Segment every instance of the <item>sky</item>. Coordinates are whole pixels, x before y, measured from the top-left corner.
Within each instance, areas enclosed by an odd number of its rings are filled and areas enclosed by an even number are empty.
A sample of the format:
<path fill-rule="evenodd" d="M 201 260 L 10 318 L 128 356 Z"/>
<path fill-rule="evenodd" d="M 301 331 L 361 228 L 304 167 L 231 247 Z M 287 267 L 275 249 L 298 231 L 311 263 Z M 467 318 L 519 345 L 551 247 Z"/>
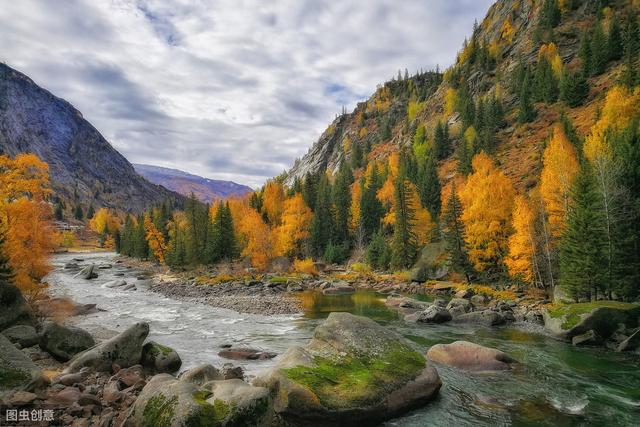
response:
<path fill-rule="evenodd" d="M 442 69 L 452 64 L 464 38 L 470 34 L 474 20 L 481 21 L 493 0 L 281 0 L 3 0 L 0 9 L 0 60 L 31 77 L 36 83 L 72 103 L 129 161 L 179 169 L 210 178 L 230 180 L 256 187 L 290 167 L 295 159 L 303 155 L 345 105 L 349 111 L 375 91 L 376 86 L 397 74 L 397 70 Z"/>

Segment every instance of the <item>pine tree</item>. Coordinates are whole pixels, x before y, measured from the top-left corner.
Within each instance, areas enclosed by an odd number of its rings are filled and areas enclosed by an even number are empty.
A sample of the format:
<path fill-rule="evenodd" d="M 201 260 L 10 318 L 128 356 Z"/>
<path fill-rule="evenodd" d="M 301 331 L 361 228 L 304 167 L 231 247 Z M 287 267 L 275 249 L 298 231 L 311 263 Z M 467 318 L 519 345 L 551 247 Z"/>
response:
<path fill-rule="evenodd" d="M 603 221 L 600 209 L 595 209 L 601 202 L 592 173 L 588 166 L 583 166 L 572 187 L 571 202 L 568 214 L 567 225 L 563 236 L 560 254 L 560 269 L 561 273 L 560 284 L 566 291 L 576 299 L 585 297 L 593 300 L 597 298 L 597 293 L 604 289 L 604 283 L 603 272 L 606 268 L 604 255 L 604 231 L 602 227 Z"/>
<path fill-rule="evenodd" d="M 548 29 L 553 29 L 560 23 L 561 19 L 561 11 L 559 5 L 558 0 L 545 0 L 541 9 L 540 22 L 543 28 Z"/>
<path fill-rule="evenodd" d="M 373 164 L 362 189 L 360 205 L 360 223 L 363 228 L 365 241 L 367 240 L 375 233 L 379 230 L 381 220 L 384 214 L 384 208 L 376 196 L 384 181 L 382 176 L 379 173 L 376 164 Z"/>
<path fill-rule="evenodd" d="M 636 84 L 638 76 L 637 71 L 637 61 L 638 51 L 640 50 L 639 37 L 639 30 L 636 16 L 632 14 L 627 17 L 627 21 L 625 25 L 623 34 L 624 56 L 624 69 L 622 78 L 622 82 L 628 87 L 632 87 Z"/>
<path fill-rule="evenodd" d="M 56 203 L 54 212 L 54 216 L 56 220 L 61 221 L 64 219 L 64 215 L 63 208 L 61 203 Z"/>
<path fill-rule="evenodd" d="M 444 159 L 450 154 L 451 150 L 451 143 L 449 139 L 449 131 L 448 124 L 444 123 L 440 120 L 439 120 L 436 125 L 434 132 L 434 141 L 433 145 L 434 147 L 433 151 L 437 159 Z"/>
<path fill-rule="evenodd" d="M 547 103 L 553 103 L 556 99 L 558 91 L 558 85 L 554 75 L 552 67 L 549 61 L 543 56 L 541 56 L 536 66 L 534 81 L 534 86 L 535 100 Z"/>
<path fill-rule="evenodd" d="M 518 123 L 527 123 L 531 121 L 535 118 L 535 111 L 530 98 L 530 80 L 529 73 L 526 73 L 523 82 L 520 92 L 519 106 L 518 115 Z"/>
<path fill-rule="evenodd" d="M 465 275 L 468 284 L 471 282 L 472 267 L 467 252 L 465 240 L 465 232 L 464 225 L 461 218 L 462 214 L 462 205 L 457 193 L 455 184 L 452 184 L 451 192 L 448 198 L 443 214 L 443 234 L 447 250 L 450 255 L 450 261 L 452 269 Z"/>
<path fill-rule="evenodd" d="M 6 240 L 4 232 L 0 231 L 0 285 L 12 283 L 15 275 L 13 270 L 10 265 L 8 255 L 7 257 L 5 243 Z"/>
<path fill-rule="evenodd" d="M 394 194 L 395 201 L 394 205 L 396 209 L 395 214 L 395 220 L 393 228 L 392 253 L 391 265 L 395 268 L 405 268 L 410 266 L 414 261 L 418 251 L 416 234 L 413 232 L 415 219 L 415 206 L 412 206 L 409 199 L 409 183 L 405 176 L 404 171 L 400 171 L 395 183 Z"/>
<path fill-rule="evenodd" d="M 585 30 L 582 35 L 578 51 L 578 55 L 581 61 L 582 69 L 582 75 L 587 76 L 591 75 L 592 69 L 592 61 L 591 42 L 591 38 L 588 30 Z"/>
<path fill-rule="evenodd" d="M 331 240 L 333 228 L 333 212 L 331 200 L 331 184 L 325 174 L 322 175 L 318 184 L 317 194 L 310 232 L 310 245 L 313 254 L 318 257 L 322 256 Z"/>
<path fill-rule="evenodd" d="M 367 250 L 366 256 L 367 262 L 373 269 L 383 270 L 389 268 L 391 256 L 391 250 L 385 238 L 380 232 L 376 232 L 373 236 Z"/>
<path fill-rule="evenodd" d="M 90 205 L 87 211 L 87 216 L 86 214 L 87 219 L 91 219 L 94 217 L 95 213 L 95 209 L 93 205 L 94 204 L 90 204 Z"/>
<path fill-rule="evenodd" d="M 351 156 L 351 168 L 356 169 L 362 166 L 363 162 L 363 156 L 362 149 L 359 142 L 357 141 L 356 141 L 352 143 Z"/>
<path fill-rule="evenodd" d="M 333 241 L 338 245 L 348 245 L 349 239 L 349 218 L 351 203 L 350 190 L 353 179 L 353 175 L 351 170 L 347 164 L 343 162 L 340 167 L 332 189 L 332 199 L 334 207 L 334 218 Z"/>
<path fill-rule="evenodd" d="M 607 40 L 608 60 L 620 60 L 623 56 L 623 46 L 622 31 L 620 27 L 619 21 L 614 12 L 610 22 Z"/>
<path fill-rule="evenodd" d="M 232 260 L 237 257 L 238 252 L 231 210 L 228 202 L 219 204 L 213 223 L 214 232 L 213 239 L 218 252 L 219 259 L 228 260 Z"/>
<path fill-rule="evenodd" d="M 440 181 L 437 172 L 437 166 L 432 156 L 431 155 L 420 169 L 418 184 L 418 189 L 422 206 L 429 210 L 430 213 L 433 218 L 437 218 L 439 215 L 441 207 L 441 190 Z"/>
<path fill-rule="evenodd" d="M 74 217 L 75 219 L 80 221 L 83 219 L 84 215 L 82 208 L 83 207 L 79 204 L 78 203 L 75 207 L 74 212 Z"/>
<path fill-rule="evenodd" d="M 135 228 L 133 239 L 133 246 L 134 248 L 133 253 L 136 258 L 143 259 L 147 259 L 149 254 L 149 250 L 148 243 L 146 239 L 146 231 L 144 225 L 144 215 L 139 215 L 137 220 L 137 224 Z"/>
<path fill-rule="evenodd" d="M 560 84 L 560 100 L 568 106 L 573 108 L 583 104 L 589 93 L 589 88 L 588 81 L 581 72 L 572 73 L 566 70 L 563 74 Z"/>
<path fill-rule="evenodd" d="M 607 44 L 607 40 L 602 27 L 602 23 L 598 21 L 594 29 L 591 41 L 591 68 L 590 70 L 592 75 L 598 75 L 604 73 L 609 57 L 609 53 Z"/>

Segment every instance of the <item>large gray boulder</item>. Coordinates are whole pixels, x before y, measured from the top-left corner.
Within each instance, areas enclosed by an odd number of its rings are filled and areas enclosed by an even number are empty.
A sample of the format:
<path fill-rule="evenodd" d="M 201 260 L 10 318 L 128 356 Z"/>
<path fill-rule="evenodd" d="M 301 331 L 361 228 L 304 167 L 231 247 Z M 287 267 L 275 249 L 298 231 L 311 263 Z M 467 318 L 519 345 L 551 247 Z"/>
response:
<path fill-rule="evenodd" d="M 35 322 L 31 311 L 20 291 L 14 286 L 0 282 L 0 331 L 17 324 L 24 324 L 34 326 Z"/>
<path fill-rule="evenodd" d="M 95 345 L 93 337 L 86 331 L 80 328 L 64 326 L 53 322 L 46 322 L 40 334 L 39 342 L 40 348 L 48 352 L 58 360 L 63 361 L 67 361 L 77 354 Z"/>
<path fill-rule="evenodd" d="M 624 324 L 628 328 L 634 328 L 639 326 L 640 310 L 640 304 L 635 304 L 612 301 L 601 301 L 597 302 L 562 305 L 543 312 L 545 326 L 555 337 L 569 342 L 576 336 L 584 334 L 591 330 L 603 341 L 612 336 L 618 329 L 620 324 Z"/>
<path fill-rule="evenodd" d="M 3 335 L 13 343 L 19 344 L 23 348 L 30 347 L 35 345 L 39 342 L 39 337 L 36 330 L 33 326 L 27 325 L 16 325 L 2 331 L 2 335 Z"/>
<path fill-rule="evenodd" d="M 96 270 L 96 268 L 94 264 L 93 264 L 86 266 L 79 271 L 74 277 L 80 277 L 86 280 L 89 280 L 94 279 L 98 277 L 98 275 L 95 270 Z"/>
<path fill-rule="evenodd" d="M 440 379 L 435 369 L 427 365 L 423 355 L 416 351 L 403 337 L 379 325 L 374 320 L 345 313 L 334 312 L 315 330 L 312 340 L 304 347 L 291 347 L 280 359 L 275 367 L 259 375 L 254 381 L 254 385 L 268 387 L 274 400 L 274 411 L 287 425 L 349 425 L 377 423 L 424 405 L 436 395 L 441 385 Z"/>
<path fill-rule="evenodd" d="M 427 359 L 435 363 L 441 364 L 464 370 L 475 371 L 485 371 L 506 370 L 511 369 L 512 365 L 517 361 L 505 353 L 501 351 L 465 341 L 457 341 L 450 344 L 438 344 L 431 347 L 427 353 Z"/>
<path fill-rule="evenodd" d="M 489 310 L 479 311 L 466 313 L 458 316 L 453 320 L 456 322 L 477 324 L 487 326 L 497 326 L 506 323 L 505 317 L 501 314 L 495 311 Z"/>
<path fill-rule="evenodd" d="M 170 373 L 178 371 L 182 364 L 181 358 L 176 351 L 171 348 L 164 346 L 153 341 L 150 341 L 145 344 L 142 349 L 142 365 L 156 373 Z"/>
<path fill-rule="evenodd" d="M 450 312 L 446 309 L 438 306 L 434 304 L 430 306 L 422 312 L 417 313 L 416 320 L 419 323 L 443 323 L 452 320 L 452 316 Z"/>
<path fill-rule="evenodd" d="M 85 367 L 90 367 L 99 371 L 111 371 L 113 365 L 115 364 L 123 368 L 130 367 L 140 363 L 142 355 L 142 350 L 143 344 L 149 332 L 149 327 L 148 323 L 141 322 L 133 325 L 118 335 L 75 356 L 70 362 L 64 373 L 76 372 Z"/>
<path fill-rule="evenodd" d="M 177 379 L 167 374 L 160 374 L 153 377 L 142 390 L 129 414 L 126 425 L 135 427 L 160 426 L 271 426 L 272 411 L 269 392 L 266 388 L 255 387 L 240 380 L 224 380 L 212 381 L 202 385 L 195 384 L 185 379 Z"/>
<path fill-rule="evenodd" d="M 623 351 L 632 351 L 640 348 L 640 327 L 628 337 L 624 340 L 617 346 L 616 351 L 620 352 Z"/>
<path fill-rule="evenodd" d="M 47 381 L 42 375 L 41 371 L 29 357 L 24 353 L 16 348 L 4 335 L 0 334 L 0 400 L 11 390 L 23 390 L 32 391 L 40 386 L 45 385 Z"/>

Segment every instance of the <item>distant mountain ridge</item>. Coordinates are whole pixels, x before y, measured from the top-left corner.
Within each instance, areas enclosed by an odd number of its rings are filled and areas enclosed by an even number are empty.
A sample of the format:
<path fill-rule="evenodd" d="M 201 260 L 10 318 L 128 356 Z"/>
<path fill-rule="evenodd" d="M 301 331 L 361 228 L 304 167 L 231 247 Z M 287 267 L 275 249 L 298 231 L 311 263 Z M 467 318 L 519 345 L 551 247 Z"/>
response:
<path fill-rule="evenodd" d="M 85 212 L 89 206 L 114 208 L 122 211 L 139 212 L 154 204 L 169 200 L 179 203 L 184 199 L 181 195 L 149 182 L 139 175 L 125 157 L 112 147 L 94 126 L 84 119 L 82 114 L 69 103 L 37 85 L 27 76 L 0 62 L 0 154 L 15 156 L 22 153 L 34 153 L 49 165 L 51 183 L 55 195 L 65 206 L 68 213 L 79 204 Z"/>
<path fill-rule="evenodd" d="M 217 200 L 235 196 L 242 196 L 253 191 L 250 187 L 230 181 L 218 180 L 206 178 L 175 169 L 142 164 L 133 164 L 134 167 L 137 172 L 148 180 L 185 196 L 189 196 L 192 193 L 200 200 L 206 203 L 210 203 Z"/>

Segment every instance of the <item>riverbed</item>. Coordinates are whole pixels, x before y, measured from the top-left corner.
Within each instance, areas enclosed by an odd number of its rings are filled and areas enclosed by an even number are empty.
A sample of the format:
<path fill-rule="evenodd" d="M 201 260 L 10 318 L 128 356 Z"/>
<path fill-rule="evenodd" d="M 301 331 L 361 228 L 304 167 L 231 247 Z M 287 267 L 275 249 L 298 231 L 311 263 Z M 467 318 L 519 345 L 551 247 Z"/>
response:
<path fill-rule="evenodd" d="M 386 423 L 390 426 L 506 426 L 637 425 L 640 418 L 640 355 L 614 352 L 592 348 L 576 348 L 553 339 L 540 330 L 515 327 L 490 328 L 466 325 L 422 325 L 408 324 L 401 320 L 395 311 L 384 306 L 384 296 L 362 290 L 353 295 L 328 297 L 314 292 L 306 292 L 301 295 L 304 312 L 296 315 L 265 316 L 239 313 L 194 302 L 174 300 L 148 290 L 149 280 L 139 279 L 141 272 L 115 263 L 115 254 L 111 253 L 58 254 L 54 259 L 55 269 L 47 278 L 52 296 L 66 296 L 79 303 L 96 303 L 100 311 L 73 319 L 73 323 L 100 336 L 119 331 L 136 322 L 145 321 L 151 324 L 150 339 L 175 348 L 183 358 L 183 370 L 205 362 L 218 366 L 229 361 L 217 356 L 222 345 L 247 346 L 281 354 L 289 347 L 306 343 L 316 326 L 332 311 L 345 311 L 369 317 L 407 337 L 423 352 L 434 344 L 465 340 L 500 349 L 522 362 L 520 367 L 512 372 L 473 375 L 437 366 L 443 385 L 437 400 L 422 409 Z M 74 258 L 82 258 L 81 264 L 111 264 L 113 268 L 98 270 L 99 278 L 89 281 L 73 277 L 76 272 L 62 268 Z M 236 361 L 250 376 L 274 364 L 276 360 Z M 106 282 L 121 278 L 137 285 L 137 290 L 126 291 L 103 286 Z"/>

